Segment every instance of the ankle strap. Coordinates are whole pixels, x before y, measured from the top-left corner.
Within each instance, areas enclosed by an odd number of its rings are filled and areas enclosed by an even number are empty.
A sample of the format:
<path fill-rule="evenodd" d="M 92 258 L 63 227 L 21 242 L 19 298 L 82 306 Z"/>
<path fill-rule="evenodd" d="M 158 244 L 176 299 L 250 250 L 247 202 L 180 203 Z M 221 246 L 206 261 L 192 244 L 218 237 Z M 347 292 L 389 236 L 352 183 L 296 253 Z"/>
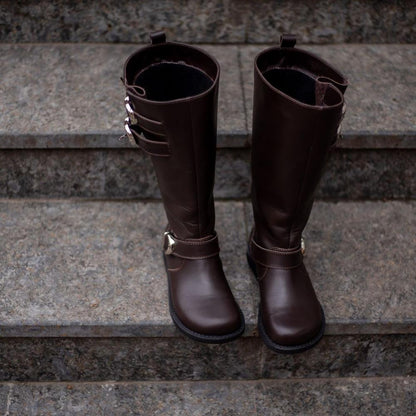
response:
<path fill-rule="evenodd" d="M 303 256 L 302 252 L 301 247 L 294 249 L 276 249 L 278 248 L 269 249 L 262 247 L 251 238 L 249 244 L 250 254 L 254 261 L 259 264 L 265 267 L 279 269 L 290 269 L 298 267 L 303 261 Z"/>
<path fill-rule="evenodd" d="M 179 239 L 170 232 L 169 231 L 164 233 L 164 250 L 166 255 L 172 255 L 186 259 L 204 259 L 218 255 L 220 250 L 219 247 L 218 238 L 216 232 L 211 238 L 183 240 Z"/>

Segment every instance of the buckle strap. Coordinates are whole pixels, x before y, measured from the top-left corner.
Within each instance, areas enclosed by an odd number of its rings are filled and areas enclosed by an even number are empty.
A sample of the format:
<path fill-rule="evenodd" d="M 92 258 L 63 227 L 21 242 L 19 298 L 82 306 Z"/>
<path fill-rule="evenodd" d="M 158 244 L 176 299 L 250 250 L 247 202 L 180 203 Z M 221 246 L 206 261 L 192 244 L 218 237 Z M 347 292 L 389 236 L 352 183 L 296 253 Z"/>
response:
<path fill-rule="evenodd" d="M 166 140 L 165 131 L 163 123 L 147 118 L 135 112 L 129 97 L 127 95 L 124 101 L 127 114 L 127 116 L 124 121 L 125 137 L 126 135 L 132 145 L 137 146 L 146 153 L 153 156 L 162 156 L 166 157 L 171 155 L 169 144 Z M 160 140 L 152 140 L 145 137 L 143 133 L 146 131 L 154 136 L 162 138 Z"/>
<path fill-rule="evenodd" d="M 170 149 L 168 143 L 163 141 L 156 141 L 145 138 L 141 132 L 136 131 L 137 126 L 131 126 L 127 117 L 125 123 L 125 129 L 127 136 L 132 144 L 137 146 L 146 153 L 153 156 L 159 156 L 166 157 L 171 155 Z"/>
<path fill-rule="evenodd" d="M 289 249 L 290 250 L 282 249 L 268 249 L 261 246 L 257 243 L 256 243 L 252 237 L 250 240 L 250 254 L 254 261 L 259 264 L 265 267 L 277 269 L 290 269 L 298 267 L 303 261 L 302 246 L 295 250 Z"/>
<path fill-rule="evenodd" d="M 165 128 L 162 122 L 150 119 L 135 111 L 132 103 L 128 94 L 125 98 L 124 102 L 127 115 L 129 117 L 131 125 L 138 125 L 142 129 L 147 131 L 150 133 L 161 136 L 166 136 Z"/>
<path fill-rule="evenodd" d="M 179 239 L 170 232 L 168 231 L 164 233 L 164 243 L 163 247 L 166 254 L 175 256 L 186 259 L 204 259 L 218 255 L 220 250 L 219 247 L 218 238 L 216 232 L 211 238 L 205 239 L 201 239 L 183 240 Z"/>

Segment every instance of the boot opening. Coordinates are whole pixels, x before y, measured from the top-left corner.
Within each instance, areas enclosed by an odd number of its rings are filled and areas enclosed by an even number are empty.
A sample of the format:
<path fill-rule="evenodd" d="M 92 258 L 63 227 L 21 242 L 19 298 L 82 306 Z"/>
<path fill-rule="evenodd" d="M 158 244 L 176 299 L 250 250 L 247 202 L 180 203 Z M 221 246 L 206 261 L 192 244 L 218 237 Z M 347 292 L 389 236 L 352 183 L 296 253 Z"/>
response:
<path fill-rule="evenodd" d="M 304 73 L 297 70 L 284 68 L 273 68 L 264 72 L 263 75 L 270 84 L 277 89 L 296 100 L 309 105 L 316 105 L 315 91 L 316 83 L 314 79 Z"/>
<path fill-rule="evenodd" d="M 202 93 L 210 88 L 214 82 L 204 71 L 192 66 L 175 62 L 162 62 L 149 66 L 137 75 L 134 84 L 143 88 L 146 92 L 146 98 L 155 101 L 167 101 L 195 96 Z"/>
<path fill-rule="evenodd" d="M 256 64 L 259 70 L 264 74 L 264 72 L 276 67 L 290 69 L 300 68 L 305 73 L 309 73 L 311 77 L 321 79 L 322 82 L 327 82 L 331 83 L 343 92 L 346 90 L 348 82 L 337 70 L 321 59 L 305 51 L 294 48 L 273 48 L 260 53 L 256 60 Z"/>

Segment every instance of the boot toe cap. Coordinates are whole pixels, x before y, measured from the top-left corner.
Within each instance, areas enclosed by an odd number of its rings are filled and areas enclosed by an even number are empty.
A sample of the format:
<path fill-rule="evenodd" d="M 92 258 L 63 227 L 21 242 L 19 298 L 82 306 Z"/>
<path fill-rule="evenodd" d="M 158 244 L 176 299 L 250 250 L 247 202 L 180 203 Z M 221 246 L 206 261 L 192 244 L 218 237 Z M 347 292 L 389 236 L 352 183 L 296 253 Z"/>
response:
<path fill-rule="evenodd" d="M 302 311 L 280 312 L 276 312 L 270 315 L 262 316 L 263 324 L 266 333 L 270 340 L 276 344 L 289 347 L 294 346 L 299 346 L 308 343 L 319 335 L 323 328 L 324 320 L 322 309 L 320 307 L 316 310 L 307 312 Z"/>
<path fill-rule="evenodd" d="M 232 299 L 218 300 L 213 301 L 212 299 L 207 302 L 202 301 L 198 304 L 181 310 L 179 313 L 179 317 L 186 327 L 197 333 L 209 335 L 223 335 L 235 332 L 242 326 L 241 315 L 238 307 Z"/>
<path fill-rule="evenodd" d="M 170 272 L 170 296 L 172 309 L 184 331 L 193 331 L 195 336 L 226 336 L 237 333 L 241 333 L 244 328 L 244 319 L 225 278 L 219 256 L 203 260 L 192 260 L 186 261 L 181 269 L 176 272 Z"/>

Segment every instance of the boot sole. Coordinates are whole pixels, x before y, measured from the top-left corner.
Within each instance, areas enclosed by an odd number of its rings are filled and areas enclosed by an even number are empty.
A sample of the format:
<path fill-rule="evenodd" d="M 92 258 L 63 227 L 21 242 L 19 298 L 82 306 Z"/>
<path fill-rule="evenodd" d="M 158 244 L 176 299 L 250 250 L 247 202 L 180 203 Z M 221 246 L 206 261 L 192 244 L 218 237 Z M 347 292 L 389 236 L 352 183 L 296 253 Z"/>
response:
<path fill-rule="evenodd" d="M 267 347 L 275 352 L 286 354 L 293 354 L 303 352 L 315 346 L 322 338 L 324 334 L 325 330 L 325 314 L 321 305 L 322 320 L 322 324 L 319 333 L 313 338 L 309 341 L 305 343 L 297 345 L 292 345 L 288 346 L 275 343 L 268 335 L 266 332 L 261 315 L 261 304 L 259 304 L 258 313 L 258 327 L 259 333 L 264 343 Z M 247 259 L 249 266 L 255 277 L 258 283 L 256 267 L 255 263 L 250 256 L 249 252 L 246 253 Z"/>
<path fill-rule="evenodd" d="M 192 330 L 182 323 L 182 322 L 177 315 L 174 309 L 171 297 L 170 274 L 167 267 L 166 258 L 164 253 L 163 257 L 168 281 L 168 291 L 169 309 L 172 320 L 176 327 L 184 334 L 188 337 L 194 340 L 202 343 L 215 344 L 221 344 L 229 342 L 234 340 L 241 336 L 244 332 L 245 328 L 245 321 L 244 316 L 240 308 L 239 309 L 240 318 L 241 322 L 241 326 L 237 330 L 232 332 L 228 334 L 218 335 L 214 335 L 202 334 Z"/>

